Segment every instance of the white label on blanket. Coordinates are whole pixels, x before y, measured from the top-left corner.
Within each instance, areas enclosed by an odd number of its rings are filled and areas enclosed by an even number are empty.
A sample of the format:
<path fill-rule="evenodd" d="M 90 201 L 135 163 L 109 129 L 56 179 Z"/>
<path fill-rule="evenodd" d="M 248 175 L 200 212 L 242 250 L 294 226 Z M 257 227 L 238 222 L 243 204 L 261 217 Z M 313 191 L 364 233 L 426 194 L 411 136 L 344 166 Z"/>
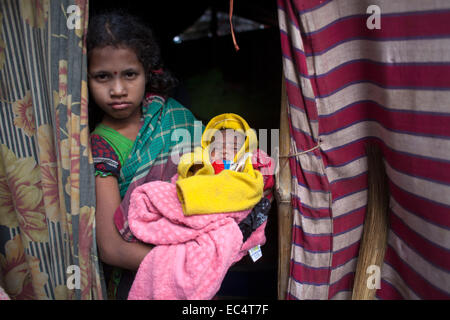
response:
<path fill-rule="evenodd" d="M 259 244 L 248 251 L 251 258 L 252 258 L 253 262 L 255 262 L 260 258 L 262 257 L 262 252 Z"/>

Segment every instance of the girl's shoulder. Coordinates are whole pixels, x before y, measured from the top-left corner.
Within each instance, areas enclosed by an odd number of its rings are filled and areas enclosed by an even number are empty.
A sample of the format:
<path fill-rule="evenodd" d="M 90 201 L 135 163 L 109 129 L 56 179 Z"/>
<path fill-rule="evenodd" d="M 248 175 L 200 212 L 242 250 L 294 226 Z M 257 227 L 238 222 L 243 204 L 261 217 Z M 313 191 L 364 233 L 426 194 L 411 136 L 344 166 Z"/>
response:
<path fill-rule="evenodd" d="M 92 133 L 90 137 L 92 155 L 94 164 L 95 172 L 95 176 L 99 175 L 103 177 L 112 175 L 118 178 L 120 173 L 121 165 L 119 157 L 114 149 L 100 134 Z"/>
<path fill-rule="evenodd" d="M 168 98 L 166 101 L 166 115 L 170 115 L 174 122 L 177 127 L 182 127 L 192 129 L 196 126 L 200 126 L 202 131 L 204 126 L 201 121 L 197 119 L 191 111 L 179 102 L 173 98 Z"/>
<path fill-rule="evenodd" d="M 153 114 L 160 111 L 158 110 L 163 110 L 163 117 L 167 116 L 172 117 L 174 121 L 178 122 L 179 119 L 184 118 L 188 122 L 193 122 L 196 120 L 194 116 L 191 111 L 175 99 L 171 97 L 165 97 L 157 94 L 147 93 L 145 96 L 144 103 L 145 106 L 144 110 L 144 114 Z"/>
<path fill-rule="evenodd" d="M 195 117 L 193 114 L 189 109 L 184 106 L 179 102 L 173 98 L 169 97 L 166 101 L 166 107 L 168 112 L 178 113 L 187 115 L 190 119 L 194 119 L 195 121 Z"/>

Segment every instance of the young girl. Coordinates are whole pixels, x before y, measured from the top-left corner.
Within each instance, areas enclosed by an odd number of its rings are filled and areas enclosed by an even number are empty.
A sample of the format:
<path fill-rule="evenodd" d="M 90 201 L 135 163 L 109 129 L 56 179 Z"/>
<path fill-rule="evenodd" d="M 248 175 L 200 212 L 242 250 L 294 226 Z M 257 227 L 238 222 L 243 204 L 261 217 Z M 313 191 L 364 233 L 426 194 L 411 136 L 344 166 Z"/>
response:
<path fill-rule="evenodd" d="M 185 128 L 194 137 L 194 118 L 193 114 L 167 95 L 176 83 L 173 77 L 164 69 L 160 55 L 160 51 L 149 29 L 134 17 L 116 13 L 109 13 L 96 16 L 90 19 L 87 40 L 89 88 L 90 92 L 90 124 L 96 126 L 91 135 L 91 144 L 96 176 L 96 233 L 100 259 L 103 263 L 109 298 L 126 299 L 135 272 L 151 247 L 124 236 L 126 225 L 119 226 L 114 222 L 116 210 L 122 208 L 121 212 L 126 212 L 130 194 L 135 187 L 145 182 L 156 180 L 168 181 L 176 172 L 178 167 L 169 158 L 177 142 L 171 140 L 171 133 L 177 128 Z"/>

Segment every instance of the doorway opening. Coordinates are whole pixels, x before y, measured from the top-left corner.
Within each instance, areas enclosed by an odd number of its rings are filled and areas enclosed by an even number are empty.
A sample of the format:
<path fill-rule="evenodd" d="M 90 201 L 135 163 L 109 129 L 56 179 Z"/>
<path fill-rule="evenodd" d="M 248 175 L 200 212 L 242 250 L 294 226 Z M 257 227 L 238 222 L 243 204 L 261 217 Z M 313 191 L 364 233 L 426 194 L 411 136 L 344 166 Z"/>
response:
<path fill-rule="evenodd" d="M 219 114 L 231 112 L 241 115 L 260 136 L 266 130 L 265 150 L 270 156 L 272 151 L 271 130 L 279 130 L 280 116 L 281 73 L 282 68 L 276 1 L 257 0 L 235 1 L 233 13 L 236 37 L 240 50 L 236 52 L 230 35 L 226 31 L 229 26 L 223 26 L 227 22 L 229 0 L 163 1 L 152 1 L 151 5 L 144 2 L 115 0 L 96 0 L 90 2 L 90 15 L 112 9 L 120 9 L 141 17 L 153 30 L 159 42 L 165 64 L 181 82 L 171 96 L 192 111 L 195 116 L 205 124 L 213 117 Z M 263 255 L 255 264 L 248 255 L 230 268 L 218 293 L 218 298 L 247 299 L 277 299 L 278 237 L 277 206 L 274 198 L 266 230 L 266 244 L 261 248 Z"/>

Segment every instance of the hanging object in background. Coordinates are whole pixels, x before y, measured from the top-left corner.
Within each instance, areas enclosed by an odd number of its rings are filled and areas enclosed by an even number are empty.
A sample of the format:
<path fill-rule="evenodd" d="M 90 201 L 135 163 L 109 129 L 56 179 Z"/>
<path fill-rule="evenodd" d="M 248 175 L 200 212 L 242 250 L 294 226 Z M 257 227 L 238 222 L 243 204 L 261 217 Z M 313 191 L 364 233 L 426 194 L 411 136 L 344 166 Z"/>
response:
<path fill-rule="evenodd" d="M 373 300 L 377 289 L 379 289 L 379 285 L 381 274 L 381 269 L 383 262 L 387 243 L 388 225 L 389 189 L 383 159 L 382 152 L 376 144 L 367 144 L 366 150 L 368 165 L 368 202 L 366 215 L 364 220 L 363 233 L 361 240 L 352 295 L 352 300 Z"/>
<path fill-rule="evenodd" d="M 231 20 L 230 18 L 230 14 L 222 11 L 215 11 L 210 8 L 208 8 L 198 20 L 184 31 L 173 38 L 173 42 L 179 44 L 186 41 L 195 40 L 213 37 L 213 32 L 211 29 L 211 23 L 214 14 L 216 14 L 217 24 L 217 28 L 216 32 L 218 37 L 227 36 L 231 34 L 235 41 L 235 37 L 231 32 L 245 32 L 265 29 L 271 27 L 265 24 L 235 15 L 233 16 L 234 24 L 230 27 Z"/>
<path fill-rule="evenodd" d="M 233 10 L 233 0 L 230 0 L 229 18 L 231 34 L 232 36 L 234 46 L 236 51 L 240 50 L 239 49 L 239 45 L 238 47 L 237 42 L 235 36 L 232 22 Z"/>

